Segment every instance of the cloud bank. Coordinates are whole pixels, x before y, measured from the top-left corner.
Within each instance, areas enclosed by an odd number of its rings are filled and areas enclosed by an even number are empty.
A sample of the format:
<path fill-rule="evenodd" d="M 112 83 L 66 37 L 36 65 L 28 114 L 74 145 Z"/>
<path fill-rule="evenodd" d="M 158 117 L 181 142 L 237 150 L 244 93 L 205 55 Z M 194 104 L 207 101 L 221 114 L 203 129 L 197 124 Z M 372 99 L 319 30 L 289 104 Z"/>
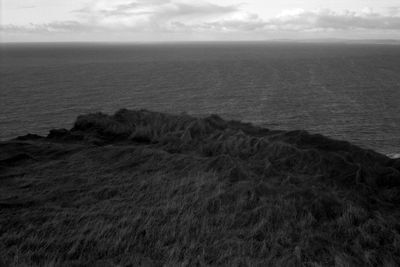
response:
<path fill-rule="evenodd" d="M 96 1 L 78 10 L 71 11 L 75 19 L 66 21 L 55 21 L 43 24 L 16 25 L 10 24 L 0 26 L 0 31 L 10 34 L 20 34 L 27 33 L 31 34 L 46 33 L 97 33 L 112 32 L 135 33 L 222 33 L 247 33 L 312 32 L 357 31 L 379 31 L 396 32 L 400 31 L 400 7 L 388 7 L 387 12 L 379 13 L 367 8 L 360 11 L 343 10 L 339 12 L 327 9 L 310 10 L 296 9 L 283 11 L 275 16 L 268 18 L 261 17 L 257 14 L 247 12 L 242 5 L 220 5 L 203 1 L 151 0 L 123 1 L 102 1 Z"/>

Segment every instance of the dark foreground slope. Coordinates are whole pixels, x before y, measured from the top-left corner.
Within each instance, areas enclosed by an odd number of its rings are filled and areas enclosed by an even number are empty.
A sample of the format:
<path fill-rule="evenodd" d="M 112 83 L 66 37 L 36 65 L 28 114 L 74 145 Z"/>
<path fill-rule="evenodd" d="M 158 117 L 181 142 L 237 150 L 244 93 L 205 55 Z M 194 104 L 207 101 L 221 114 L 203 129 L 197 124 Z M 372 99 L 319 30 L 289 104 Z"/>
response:
<path fill-rule="evenodd" d="M 271 131 L 240 122 L 226 121 L 216 116 L 199 119 L 184 115 L 177 116 L 151 112 L 121 110 L 112 116 L 97 114 L 79 116 L 72 130 L 54 130 L 46 137 L 30 135 L 0 144 L 0 266 L 26 265 L 69 266 L 135 266 L 139 265 L 196 266 L 218 265 L 235 266 L 400 266 L 400 162 L 342 141 L 338 141 L 301 131 Z"/>

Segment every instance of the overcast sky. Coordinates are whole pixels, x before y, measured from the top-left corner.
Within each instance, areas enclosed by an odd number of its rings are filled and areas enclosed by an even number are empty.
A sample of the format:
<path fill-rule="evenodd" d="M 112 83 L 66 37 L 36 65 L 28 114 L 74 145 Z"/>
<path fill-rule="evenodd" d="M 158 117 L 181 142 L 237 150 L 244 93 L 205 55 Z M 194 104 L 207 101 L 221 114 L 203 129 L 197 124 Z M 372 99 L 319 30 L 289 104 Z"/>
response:
<path fill-rule="evenodd" d="M 0 41 L 6 42 L 13 41 L 135 41 L 139 42 L 158 41 L 232 40 L 308 39 L 323 38 L 366 39 L 400 39 L 400 0 L 241 0 L 221 0 L 217 1 L 197 0 L 71 0 L 0 0 Z"/>

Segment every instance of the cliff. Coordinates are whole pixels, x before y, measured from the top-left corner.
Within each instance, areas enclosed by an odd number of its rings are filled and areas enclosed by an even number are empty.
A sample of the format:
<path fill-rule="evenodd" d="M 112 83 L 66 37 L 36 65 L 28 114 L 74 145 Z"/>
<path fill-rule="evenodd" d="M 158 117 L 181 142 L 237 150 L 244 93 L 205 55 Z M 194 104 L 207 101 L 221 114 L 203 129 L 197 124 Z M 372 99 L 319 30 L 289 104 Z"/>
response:
<path fill-rule="evenodd" d="M 121 110 L 111 116 L 99 113 L 79 116 L 72 129 L 51 130 L 47 137 L 27 135 L 0 144 L 0 265 L 56 265 L 73 266 L 200 265 L 249 265 L 372 266 L 400 266 L 400 161 L 354 145 L 303 131 L 275 131 L 236 121 L 226 121 L 215 115 L 204 118 L 197 118 L 187 115 L 173 115 L 147 111 Z"/>

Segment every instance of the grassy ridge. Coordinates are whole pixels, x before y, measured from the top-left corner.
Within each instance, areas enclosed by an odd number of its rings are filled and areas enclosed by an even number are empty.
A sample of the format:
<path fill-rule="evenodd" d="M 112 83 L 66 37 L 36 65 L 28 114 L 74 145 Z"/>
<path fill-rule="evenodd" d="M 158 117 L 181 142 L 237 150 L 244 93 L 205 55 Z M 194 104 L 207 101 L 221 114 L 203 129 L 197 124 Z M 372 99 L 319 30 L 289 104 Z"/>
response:
<path fill-rule="evenodd" d="M 177 266 L 207 265 L 354 266 L 396 266 L 400 264 L 400 162 L 372 151 L 362 149 L 347 142 L 334 140 L 302 131 L 272 131 L 236 121 L 226 121 L 215 115 L 204 118 L 196 118 L 186 115 L 174 115 L 145 111 L 120 110 L 113 115 L 95 114 L 79 116 L 72 130 L 52 130 L 47 137 L 30 135 L 0 144 L 0 261 L 0 265 L 111 266 L 162 265 Z"/>

